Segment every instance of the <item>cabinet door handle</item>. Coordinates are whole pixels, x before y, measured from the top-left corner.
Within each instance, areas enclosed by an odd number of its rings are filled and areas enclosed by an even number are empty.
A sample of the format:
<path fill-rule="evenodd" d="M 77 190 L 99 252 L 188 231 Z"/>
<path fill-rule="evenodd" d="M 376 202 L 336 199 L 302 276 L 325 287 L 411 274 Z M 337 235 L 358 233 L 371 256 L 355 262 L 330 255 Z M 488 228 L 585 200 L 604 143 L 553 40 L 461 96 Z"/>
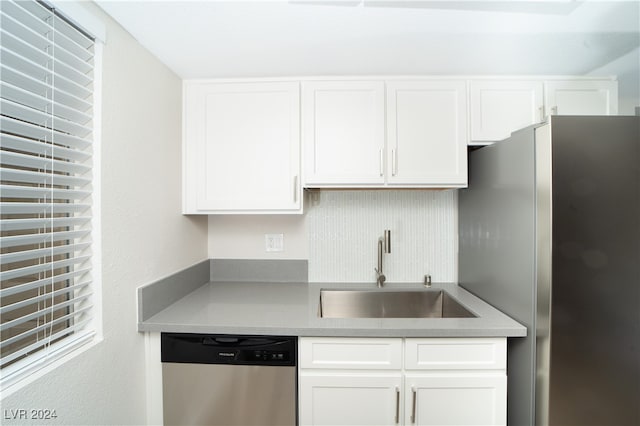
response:
<path fill-rule="evenodd" d="M 298 202 L 298 175 L 295 175 L 293 181 L 293 202 L 296 203 Z"/>
<path fill-rule="evenodd" d="M 417 393 L 415 388 L 413 387 L 411 388 L 412 392 L 412 404 L 411 419 L 411 423 L 414 424 L 416 420 L 416 401 Z"/>
<path fill-rule="evenodd" d="M 400 399 L 400 391 L 398 386 L 395 387 L 396 395 L 396 406 L 395 419 L 395 423 L 397 424 L 399 423 L 399 419 Z"/>
<path fill-rule="evenodd" d="M 558 108 L 559 107 L 555 106 L 553 107 L 552 108 L 552 114 L 554 115 L 558 115 Z"/>
<path fill-rule="evenodd" d="M 383 149 L 380 149 L 379 152 L 379 175 L 382 176 L 383 176 L 384 170 L 384 153 Z"/>
<path fill-rule="evenodd" d="M 542 107 L 539 107 L 539 116 L 540 114 L 539 120 L 540 122 L 544 122 L 545 120 L 545 111 L 544 106 L 540 106 Z"/>
<path fill-rule="evenodd" d="M 396 176 L 397 172 L 397 159 L 396 150 L 394 149 L 392 149 L 392 176 Z"/>

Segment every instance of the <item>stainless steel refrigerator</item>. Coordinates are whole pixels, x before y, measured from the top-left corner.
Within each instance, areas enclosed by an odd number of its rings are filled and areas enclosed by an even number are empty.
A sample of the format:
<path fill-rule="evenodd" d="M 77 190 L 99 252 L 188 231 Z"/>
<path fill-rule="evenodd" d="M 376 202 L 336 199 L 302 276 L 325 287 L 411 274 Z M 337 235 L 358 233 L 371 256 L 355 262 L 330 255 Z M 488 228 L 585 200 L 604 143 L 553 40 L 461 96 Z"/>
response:
<path fill-rule="evenodd" d="M 548 123 L 523 129 L 507 139 L 471 152 L 469 162 L 469 188 L 459 192 L 459 280 L 461 285 L 528 327 L 528 337 L 508 339 L 508 425 L 599 425 L 640 425 L 640 117 L 624 116 L 593 117 L 553 116 Z"/>

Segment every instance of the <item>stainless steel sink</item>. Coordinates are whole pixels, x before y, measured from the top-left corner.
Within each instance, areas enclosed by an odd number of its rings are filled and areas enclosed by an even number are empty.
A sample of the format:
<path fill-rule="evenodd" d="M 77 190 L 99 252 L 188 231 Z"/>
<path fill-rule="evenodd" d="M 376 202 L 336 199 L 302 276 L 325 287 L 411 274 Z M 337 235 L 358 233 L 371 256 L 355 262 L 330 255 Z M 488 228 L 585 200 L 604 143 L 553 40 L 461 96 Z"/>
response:
<path fill-rule="evenodd" d="M 320 296 L 319 316 L 325 318 L 472 318 L 477 317 L 443 290 L 402 290 L 394 291 L 372 290 L 337 290 L 321 289 Z"/>

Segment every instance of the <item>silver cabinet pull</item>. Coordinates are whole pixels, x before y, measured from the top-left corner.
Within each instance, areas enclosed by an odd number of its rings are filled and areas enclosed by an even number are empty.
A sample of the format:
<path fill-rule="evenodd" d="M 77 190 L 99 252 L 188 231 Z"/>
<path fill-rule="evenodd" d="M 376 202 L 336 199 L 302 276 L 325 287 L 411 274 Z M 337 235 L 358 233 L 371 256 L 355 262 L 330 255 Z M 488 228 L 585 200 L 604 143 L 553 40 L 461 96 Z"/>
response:
<path fill-rule="evenodd" d="M 396 395 L 396 406 L 395 419 L 395 423 L 397 424 L 399 423 L 399 419 L 400 399 L 400 391 L 398 386 L 395 387 Z"/>
<path fill-rule="evenodd" d="M 394 149 L 392 149 L 392 176 L 396 176 L 397 172 L 397 159 L 396 150 Z"/>
<path fill-rule="evenodd" d="M 293 202 L 296 203 L 298 202 L 298 175 L 295 175 L 293 181 Z"/>
<path fill-rule="evenodd" d="M 379 175 L 382 176 L 383 176 L 384 170 L 384 154 L 383 149 L 380 149 L 379 152 Z"/>
<path fill-rule="evenodd" d="M 540 114 L 539 120 L 540 122 L 544 122 L 545 120 L 545 111 L 544 106 L 542 106 L 538 108 L 539 110 L 539 116 Z"/>
<path fill-rule="evenodd" d="M 416 401 L 417 393 L 415 388 L 413 387 L 411 388 L 412 392 L 412 403 L 411 422 L 412 424 L 415 423 L 416 419 Z"/>
<path fill-rule="evenodd" d="M 554 115 L 558 115 L 558 108 L 559 107 L 555 106 L 553 107 L 552 108 L 552 114 Z"/>

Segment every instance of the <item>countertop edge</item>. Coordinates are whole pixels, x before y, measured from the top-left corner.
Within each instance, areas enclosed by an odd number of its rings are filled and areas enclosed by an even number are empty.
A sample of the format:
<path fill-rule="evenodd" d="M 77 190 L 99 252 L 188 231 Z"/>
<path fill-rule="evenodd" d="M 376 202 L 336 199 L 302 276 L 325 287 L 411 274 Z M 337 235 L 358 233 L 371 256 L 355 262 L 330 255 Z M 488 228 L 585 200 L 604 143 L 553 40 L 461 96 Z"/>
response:
<path fill-rule="evenodd" d="M 526 328 L 500 328 L 477 330 L 460 328 L 456 329 L 426 329 L 422 330 L 392 329 L 368 329 L 346 328 L 337 329 L 327 328 L 307 328 L 257 327 L 253 328 L 245 327 L 197 325 L 182 325 L 154 323 L 138 324 L 138 331 L 149 333 L 198 333 L 221 334 L 256 335 L 276 335 L 306 337 L 421 337 L 425 338 L 436 337 L 526 337 Z"/>

